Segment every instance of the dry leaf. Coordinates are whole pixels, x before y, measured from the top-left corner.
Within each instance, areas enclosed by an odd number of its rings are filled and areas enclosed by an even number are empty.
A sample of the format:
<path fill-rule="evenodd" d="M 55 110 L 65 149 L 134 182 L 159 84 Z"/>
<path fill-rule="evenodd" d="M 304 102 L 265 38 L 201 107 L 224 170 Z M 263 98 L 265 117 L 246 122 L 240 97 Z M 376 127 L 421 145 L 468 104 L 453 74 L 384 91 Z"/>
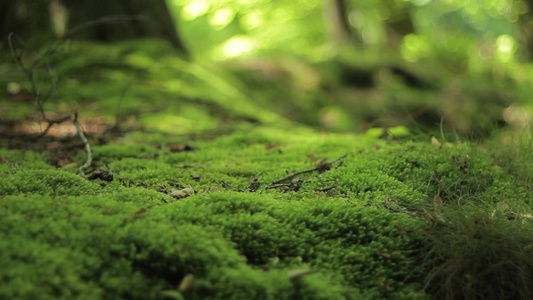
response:
<path fill-rule="evenodd" d="M 433 204 L 435 208 L 442 206 L 443 202 L 442 197 L 441 199 L 440 195 L 436 194 L 433 198 Z"/>
<path fill-rule="evenodd" d="M 306 275 L 310 273 L 311 273 L 311 271 L 306 269 L 296 269 L 292 270 L 289 270 L 288 273 L 288 278 L 292 280 Z"/>
<path fill-rule="evenodd" d="M 265 150 L 269 150 L 276 147 L 277 145 L 277 144 L 272 142 L 267 144 L 266 144 L 265 148 L 267 149 Z"/>
<path fill-rule="evenodd" d="M 431 139 L 432 146 L 433 144 L 437 149 L 441 149 L 442 147 L 442 145 L 437 138 L 433 137 Z"/>
<path fill-rule="evenodd" d="M 182 280 L 178 288 L 178 289 L 180 292 L 184 292 L 191 288 L 193 285 L 195 280 L 195 276 L 192 274 L 187 274 Z"/>
<path fill-rule="evenodd" d="M 423 212 L 424 212 L 424 216 L 426 220 L 427 223 L 432 227 L 437 223 L 435 219 L 428 211 L 424 209 Z"/>
<path fill-rule="evenodd" d="M 170 147 L 170 151 L 173 153 L 185 152 L 192 151 L 198 150 L 194 147 L 190 145 L 186 144 L 184 145 L 174 145 Z"/>

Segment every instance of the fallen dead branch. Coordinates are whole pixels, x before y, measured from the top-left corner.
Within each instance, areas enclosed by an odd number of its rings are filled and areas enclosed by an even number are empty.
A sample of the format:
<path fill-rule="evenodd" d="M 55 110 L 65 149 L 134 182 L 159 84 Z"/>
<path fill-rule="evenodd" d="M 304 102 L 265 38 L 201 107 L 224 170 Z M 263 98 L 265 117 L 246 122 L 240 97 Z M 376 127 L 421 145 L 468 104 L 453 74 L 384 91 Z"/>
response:
<path fill-rule="evenodd" d="M 318 171 L 322 173 L 331 169 L 333 164 L 334 163 L 344 158 L 349 154 L 345 153 L 331 162 L 327 162 L 324 160 L 320 161 L 316 167 L 299 171 L 294 172 L 286 176 L 280 178 L 273 181 L 272 184 L 276 185 L 286 180 L 292 179 L 294 177 L 301 174 L 315 172 L 313 171 Z M 341 166 L 342 165 L 342 161 L 341 161 L 334 167 L 332 168 L 337 168 Z"/>

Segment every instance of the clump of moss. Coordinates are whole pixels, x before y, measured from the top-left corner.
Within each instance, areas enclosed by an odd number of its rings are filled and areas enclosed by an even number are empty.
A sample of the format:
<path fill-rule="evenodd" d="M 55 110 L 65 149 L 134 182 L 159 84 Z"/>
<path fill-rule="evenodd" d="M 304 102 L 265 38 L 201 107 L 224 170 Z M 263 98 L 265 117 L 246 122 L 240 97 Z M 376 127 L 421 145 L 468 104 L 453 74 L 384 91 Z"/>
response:
<path fill-rule="evenodd" d="M 374 207 L 354 206 L 341 198 L 327 203 L 320 199 L 305 201 L 294 201 L 263 195 L 252 196 L 234 192 L 220 192 L 204 196 L 199 195 L 166 205 L 151 204 L 140 208 L 141 200 L 119 201 L 112 193 L 78 197 L 9 196 L 0 202 L 3 212 L 0 230 L 5 233 L 1 242 L 3 251 L 0 261 L 3 286 L 0 290 L 0 295 L 13 298 L 29 298 L 38 293 L 61 299 L 110 297 L 140 299 L 163 298 L 164 291 L 174 291 L 187 273 L 196 276 L 195 284 L 188 290 L 179 293 L 188 298 L 197 299 L 230 297 L 286 299 L 299 298 L 326 299 L 353 299 L 382 297 L 386 295 L 413 294 L 421 288 L 414 278 L 406 279 L 412 271 L 409 244 L 409 234 L 417 225 L 407 216 L 393 215 Z M 292 270 L 308 270 L 312 273 L 297 278 L 288 276 Z M 33 268 L 43 268 L 34 277 L 25 275 Z"/>
<path fill-rule="evenodd" d="M 508 212 L 486 211 L 477 207 L 463 207 L 458 209 L 448 209 L 441 215 L 443 222 L 425 232 L 427 237 L 425 253 L 426 265 L 429 271 L 426 281 L 426 290 L 437 299 L 529 299 L 533 297 L 533 231 L 530 224 L 530 217 L 511 217 Z"/>
<path fill-rule="evenodd" d="M 0 195 L 5 195 L 23 193 L 33 193 L 43 195 L 81 195 L 94 194 L 98 192 L 103 188 L 96 183 L 88 181 L 75 174 L 60 170 L 55 170 L 29 170 L 21 171 L 4 176 L 2 185 L 0 183 Z"/>
<path fill-rule="evenodd" d="M 368 298 L 409 291 L 414 291 L 422 287 L 415 281 L 420 275 L 413 268 L 409 243 L 409 236 L 421 223 L 417 220 L 401 214 L 391 214 L 385 210 L 374 207 L 352 204 L 343 199 L 310 199 L 306 201 L 289 201 L 289 199 L 274 199 L 265 195 L 257 196 L 220 192 L 205 197 L 184 199 L 180 204 L 155 208 L 149 212 L 162 222 L 167 219 L 173 224 L 201 224 L 219 229 L 247 259 L 248 264 L 272 268 L 301 266 L 302 262 L 308 264 L 312 270 L 321 270 L 320 273 L 334 274 L 340 283 L 359 290 Z"/>
<path fill-rule="evenodd" d="M 532 131 L 530 127 L 519 132 L 507 131 L 498 132 L 492 140 L 486 141 L 483 145 L 489 149 L 491 149 L 495 164 L 510 174 L 527 189 L 532 192 L 533 188 L 533 172 L 531 172 L 531 168 L 533 165 L 533 153 L 531 150 L 533 147 Z M 533 204 L 532 199 L 528 204 Z"/>
<path fill-rule="evenodd" d="M 526 188 L 513 179 L 507 170 L 496 165 L 490 152 L 486 151 L 475 145 L 449 145 L 441 149 L 425 143 L 410 143 L 401 145 L 391 146 L 355 154 L 353 159 L 346 159 L 343 166 L 327 173 L 325 177 L 332 179 L 339 183 L 339 187 L 347 192 L 367 201 L 382 203 L 386 201 L 413 208 L 413 204 L 431 204 L 434 197 L 438 196 L 447 204 L 459 205 L 470 204 L 494 204 L 503 198 L 512 205 L 521 206 L 528 197 Z"/>
<path fill-rule="evenodd" d="M 113 182 L 86 181 L 73 173 L 46 165 L 41 155 L 35 155 L 35 165 L 23 162 L 34 155 L 14 152 L 0 152 L 4 162 L 0 164 L 0 170 L 6 179 L 0 182 L 2 217 L 0 221 L 0 247 L 7 250 L 0 254 L 0 277 L 8 284 L 0 289 L 0 297 L 29 298 L 39 293 L 57 298 L 102 298 L 162 299 L 249 298 L 274 299 L 328 299 L 425 298 L 423 280 L 427 271 L 435 278 L 453 278 L 445 272 L 458 246 L 450 241 L 454 235 L 446 235 L 447 230 L 461 236 L 460 229 L 469 226 L 487 236 L 499 230 L 507 234 L 511 229 L 492 229 L 486 234 L 473 220 L 457 226 L 462 218 L 447 213 L 459 205 L 489 205 L 504 199 L 516 216 L 524 216 L 527 191 L 506 168 L 495 166 L 490 152 L 480 150 L 474 145 L 446 145 L 440 149 L 428 143 L 411 143 L 391 145 L 368 136 L 359 140 L 336 134 L 303 136 L 306 130 L 295 129 L 296 135 L 283 135 L 281 130 L 259 127 L 247 133 L 240 133 L 210 141 L 194 141 L 193 151 L 172 151 L 171 144 L 184 142 L 182 137 L 142 144 L 126 137 L 123 143 L 94 147 L 96 164 L 104 162 L 115 175 Z M 316 167 L 321 158 L 331 161 L 349 151 L 328 170 L 298 174 L 305 182 L 297 192 L 265 187 L 277 179 L 295 171 Z M 192 196 L 178 200 L 164 192 L 181 186 L 191 187 L 197 192 Z M 441 217 L 425 235 L 420 234 L 427 225 L 423 217 L 432 212 Z M 194 283 L 186 289 L 177 289 L 183 279 L 195 277 Z M 256 178 L 260 185 L 254 193 L 247 190 L 251 178 Z M 427 291 L 438 296 L 443 294 L 432 289 L 436 283 L 429 278 Z M 430 253 L 424 265 L 420 259 L 422 245 Z M 31 268 L 47 268 L 34 277 L 26 275 Z M 511 255 L 523 248 L 516 246 L 508 251 Z M 526 259 L 517 254 L 514 262 Z M 320 191 L 327 186 L 334 186 L 330 191 Z M 442 204 L 434 200 L 436 195 L 442 198 Z M 30 248 L 18 252 L 18 247 Z M 453 265 L 457 269 L 469 266 Z M 454 285 L 454 291 L 463 287 Z"/>
<path fill-rule="evenodd" d="M 28 169 L 49 169 L 52 167 L 48 164 L 47 164 L 43 156 L 35 152 L 29 151 L 19 151 L 4 149 L 0 149 L 0 172 L 7 173 L 11 173 L 21 169 L 27 170 Z"/>
<path fill-rule="evenodd" d="M 135 158 L 136 157 L 152 157 L 156 154 L 157 150 L 153 147 L 146 145 L 131 143 L 113 143 L 101 146 L 94 147 L 94 159 L 98 159 L 102 158 L 109 159 Z"/>

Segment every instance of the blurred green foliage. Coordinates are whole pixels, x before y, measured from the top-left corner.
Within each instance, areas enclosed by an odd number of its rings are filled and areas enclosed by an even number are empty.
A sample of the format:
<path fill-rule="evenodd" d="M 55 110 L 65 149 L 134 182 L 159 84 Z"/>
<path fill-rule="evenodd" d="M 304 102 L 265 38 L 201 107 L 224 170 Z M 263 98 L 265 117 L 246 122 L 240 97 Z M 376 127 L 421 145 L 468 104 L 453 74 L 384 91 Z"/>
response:
<path fill-rule="evenodd" d="M 473 70 L 480 68 L 479 64 L 511 62 L 519 58 L 518 47 L 524 37 L 520 35 L 520 21 L 528 11 L 525 1 L 509 0 L 472 0 L 468 1 L 396 0 L 364 1 L 347 0 L 347 19 L 364 47 L 374 49 L 391 47 L 391 29 L 401 32 L 398 43 L 402 57 L 408 61 L 416 61 L 429 57 L 439 57 L 465 63 Z M 291 1 L 250 0 L 167 0 L 173 15 L 179 20 L 178 28 L 197 57 L 222 60 L 241 55 L 276 54 L 302 55 L 315 59 L 324 59 L 333 54 L 331 45 L 328 45 L 326 24 L 329 17 L 324 12 L 325 1 L 319 0 Z M 412 25 L 401 25 L 410 22 Z"/>
<path fill-rule="evenodd" d="M 520 107 L 512 107 L 511 111 L 522 111 L 524 118 L 531 119 L 533 104 L 529 97 L 533 83 L 533 66 L 528 60 L 531 55 L 529 32 L 530 22 L 528 2 L 519 0 L 471 0 L 467 1 L 397 0 L 362 1 L 346 0 L 346 18 L 354 37 L 350 44 L 339 44 L 331 37 L 331 16 L 326 8 L 328 0 L 287 1 L 249 0 L 167 0 L 168 5 L 177 22 L 177 29 L 187 43 L 196 62 L 204 64 L 220 62 L 244 83 L 251 98 L 261 105 L 293 120 L 335 131 L 365 131 L 372 127 L 385 127 L 410 124 L 411 129 L 444 127 L 464 135 L 477 136 L 484 135 L 505 123 L 518 123 L 516 115 L 508 113 L 504 117 L 504 110 L 517 102 Z"/>

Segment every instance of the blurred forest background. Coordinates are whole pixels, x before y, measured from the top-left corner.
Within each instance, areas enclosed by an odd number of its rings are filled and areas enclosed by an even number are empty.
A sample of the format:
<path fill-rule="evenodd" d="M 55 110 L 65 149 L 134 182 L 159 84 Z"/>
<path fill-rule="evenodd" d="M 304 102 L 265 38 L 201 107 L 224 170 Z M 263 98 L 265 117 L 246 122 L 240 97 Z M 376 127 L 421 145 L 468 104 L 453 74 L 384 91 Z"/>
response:
<path fill-rule="evenodd" d="M 525 128 L 531 127 L 533 81 L 533 2 L 522 0 L 311 0 L 289 1 L 256 0 L 62 1 L 1 0 L 0 5 L 0 33 L 2 37 L 3 69 L 2 84 L 8 87 L 1 92 L 11 99 L 20 91 L 20 75 L 10 74 L 13 51 L 35 49 L 28 60 L 43 59 L 35 53 L 45 53 L 52 41 L 83 40 L 114 42 L 142 38 L 162 38 L 166 44 L 146 39 L 131 43 L 114 44 L 120 53 L 141 53 L 128 61 L 151 70 L 168 49 L 179 52 L 183 62 L 164 63 L 167 68 L 195 74 L 207 83 L 209 91 L 192 87 L 175 73 L 167 73 L 167 86 L 190 99 L 220 98 L 226 92 L 225 106 L 242 106 L 234 99 L 240 97 L 254 103 L 250 110 L 259 108 L 320 129 L 344 132 L 365 132 L 372 127 L 391 128 L 398 135 L 439 130 L 470 137 L 486 136 L 495 128 L 506 126 Z M 57 75 L 75 80 L 92 68 L 101 68 L 118 61 L 116 56 L 84 46 L 73 46 L 69 49 L 71 56 L 92 56 L 81 62 L 77 61 L 57 70 Z M 117 76 L 109 80 L 116 83 L 115 97 L 126 94 L 124 85 L 131 86 L 131 80 Z M 8 38 L 10 31 L 15 33 L 11 47 Z M 228 93 L 229 89 L 237 89 L 240 96 Z M 62 54 L 56 61 L 66 61 Z M 68 93 L 63 89 L 64 99 L 68 99 Z"/>

